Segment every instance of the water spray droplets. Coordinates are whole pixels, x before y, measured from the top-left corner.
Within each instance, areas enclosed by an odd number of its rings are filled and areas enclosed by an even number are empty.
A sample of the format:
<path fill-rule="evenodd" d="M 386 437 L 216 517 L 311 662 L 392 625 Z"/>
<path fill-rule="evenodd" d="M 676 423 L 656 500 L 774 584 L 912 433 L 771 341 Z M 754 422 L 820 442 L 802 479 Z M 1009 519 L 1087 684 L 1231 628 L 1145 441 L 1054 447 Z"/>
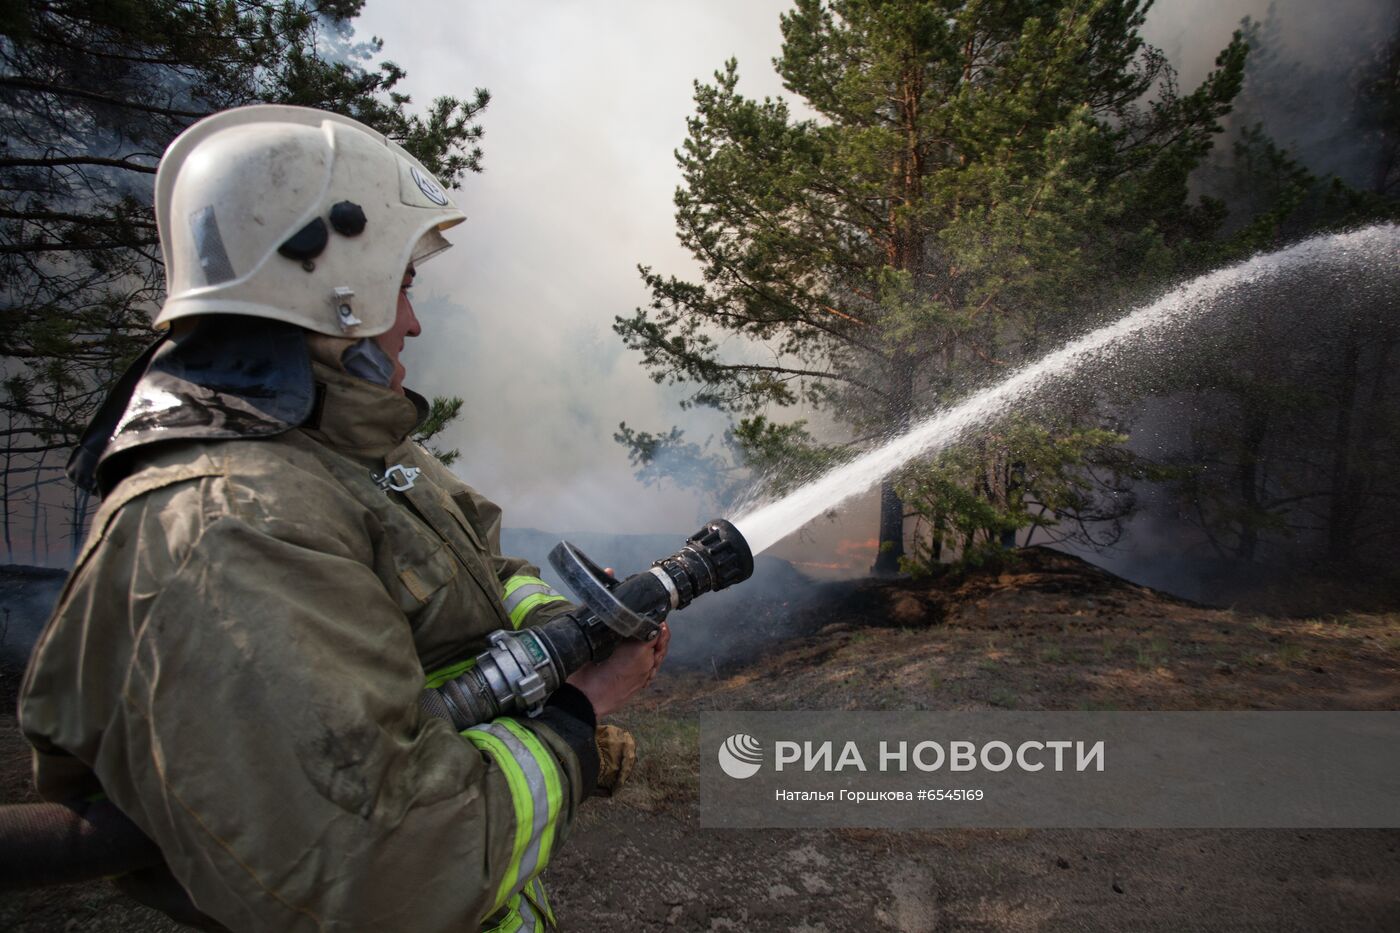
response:
<path fill-rule="evenodd" d="M 1320 264 L 1353 271 L 1382 263 L 1382 268 L 1394 268 L 1400 258 L 1400 226 L 1379 225 L 1348 233 L 1318 236 L 1273 253 L 1262 255 L 1186 282 L 1158 300 L 1076 340 L 950 408 L 938 411 L 899 436 L 771 503 L 750 510 L 733 521 L 757 555 L 814 518 L 867 489 L 917 457 L 935 453 L 958 441 L 971 429 L 990 422 L 1093 361 L 1102 360 L 1126 348 L 1169 337 L 1178 328 L 1231 293 L 1261 287 L 1283 273 Z"/>

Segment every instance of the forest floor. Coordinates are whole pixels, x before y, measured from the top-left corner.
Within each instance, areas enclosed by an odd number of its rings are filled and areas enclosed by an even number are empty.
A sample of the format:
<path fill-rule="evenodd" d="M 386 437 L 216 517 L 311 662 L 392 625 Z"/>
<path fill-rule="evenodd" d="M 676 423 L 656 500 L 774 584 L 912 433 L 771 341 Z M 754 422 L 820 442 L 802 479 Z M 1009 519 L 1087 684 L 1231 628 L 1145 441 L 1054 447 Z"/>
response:
<path fill-rule="evenodd" d="M 1400 930 L 1400 830 L 1108 830 L 772 831 L 703 829 L 698 818 L 698 713 L 711 709 L 1144 710 L 1400 710 L 1400 614 L 1277 617 L 1191 604 L 1123 581 L 1064 554 L 1032 549 L 1013 568 L 936 582 L 874 581 L 822 585 L 801 607 L 755 606 L 751 631 L 782 631 L 782 638 L 750 648 L 751 660 L 687 653 L 617 720 L 637 734 L 640 756 L 634 777 L 613 799 L 592 799 L 546 875 L 556 909 L 566 930 L 900 931 L 1005 930 Z M 166 930 L 175 928 L 99 883 L 0 896 L 0 930 Z M 14 669 L 0 683 L 0 801 L 28 800 L 27 757 L 13 720 Z"/>

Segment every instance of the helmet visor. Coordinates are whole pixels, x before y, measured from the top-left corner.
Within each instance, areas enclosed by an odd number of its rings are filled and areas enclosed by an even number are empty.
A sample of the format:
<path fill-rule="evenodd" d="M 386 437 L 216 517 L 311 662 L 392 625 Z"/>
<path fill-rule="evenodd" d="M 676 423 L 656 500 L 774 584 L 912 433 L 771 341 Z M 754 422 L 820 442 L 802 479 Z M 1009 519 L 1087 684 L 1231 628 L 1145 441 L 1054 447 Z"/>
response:
<path fill-rule="evenodd" d="M 428 259 L 434 257 L 454 245 L 443 236 L 438 229 L 431 229 L 418 240 L 411 255 L 411 264 L 416 267 Z"/>

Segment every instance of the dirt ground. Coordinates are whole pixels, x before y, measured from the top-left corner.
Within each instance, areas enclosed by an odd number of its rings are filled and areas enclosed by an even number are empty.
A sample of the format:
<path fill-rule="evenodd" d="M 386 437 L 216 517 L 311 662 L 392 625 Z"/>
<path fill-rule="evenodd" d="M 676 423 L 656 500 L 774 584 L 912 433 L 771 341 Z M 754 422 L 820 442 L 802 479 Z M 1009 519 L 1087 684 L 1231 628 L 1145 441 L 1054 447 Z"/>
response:
<path fill-rule="evenodd" d="M 593 800 L 545 877 L 566 930 L 903 931 L 1006 930 L 1400 930 L 1400 831 L 717 831 L 698 827 L 696 713 L 708 709 L 1045 709 L 1049 710 L 1400 709 L 1400 614 L 1285 618 L 1193 605 L 1126 583 L 1072 558 L 1034 549 L 1013 568 L 935 584 L 873 581 L 823 587 L 819 599 L 792 613 L 771 605 L 755 609 L 756 626 L 772 628 L 779 613 L 786 639 L 766 645 L 749 664 L 690 653 L 619 720 L 637 734 L 642 756 L 632 782 L 615 798 Z M 0 930 L 173 930 L 174 926 L 97 884 L 0 897 Z M 0 800 L 25 800 L 27 761 L 13 722 L 13 677 L 5 677 L 0 733 Z"/>

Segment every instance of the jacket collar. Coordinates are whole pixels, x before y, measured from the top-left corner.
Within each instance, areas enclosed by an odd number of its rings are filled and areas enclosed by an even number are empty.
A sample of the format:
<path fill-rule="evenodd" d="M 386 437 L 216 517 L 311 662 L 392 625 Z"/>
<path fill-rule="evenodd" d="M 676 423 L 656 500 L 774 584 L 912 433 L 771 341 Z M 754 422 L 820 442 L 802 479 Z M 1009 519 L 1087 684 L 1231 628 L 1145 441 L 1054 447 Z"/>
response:
<path fill-rule="evenodd" d="M 402 395 L 385 388 L 313 360 L 312 367 L 318 398 L 316 411 L 302 428 L 314 439 L 344 453 L 369 459 L 381 459 L 399 447 L 425 416 L 428 404 L 418 395 L 408 390 Z"/>

